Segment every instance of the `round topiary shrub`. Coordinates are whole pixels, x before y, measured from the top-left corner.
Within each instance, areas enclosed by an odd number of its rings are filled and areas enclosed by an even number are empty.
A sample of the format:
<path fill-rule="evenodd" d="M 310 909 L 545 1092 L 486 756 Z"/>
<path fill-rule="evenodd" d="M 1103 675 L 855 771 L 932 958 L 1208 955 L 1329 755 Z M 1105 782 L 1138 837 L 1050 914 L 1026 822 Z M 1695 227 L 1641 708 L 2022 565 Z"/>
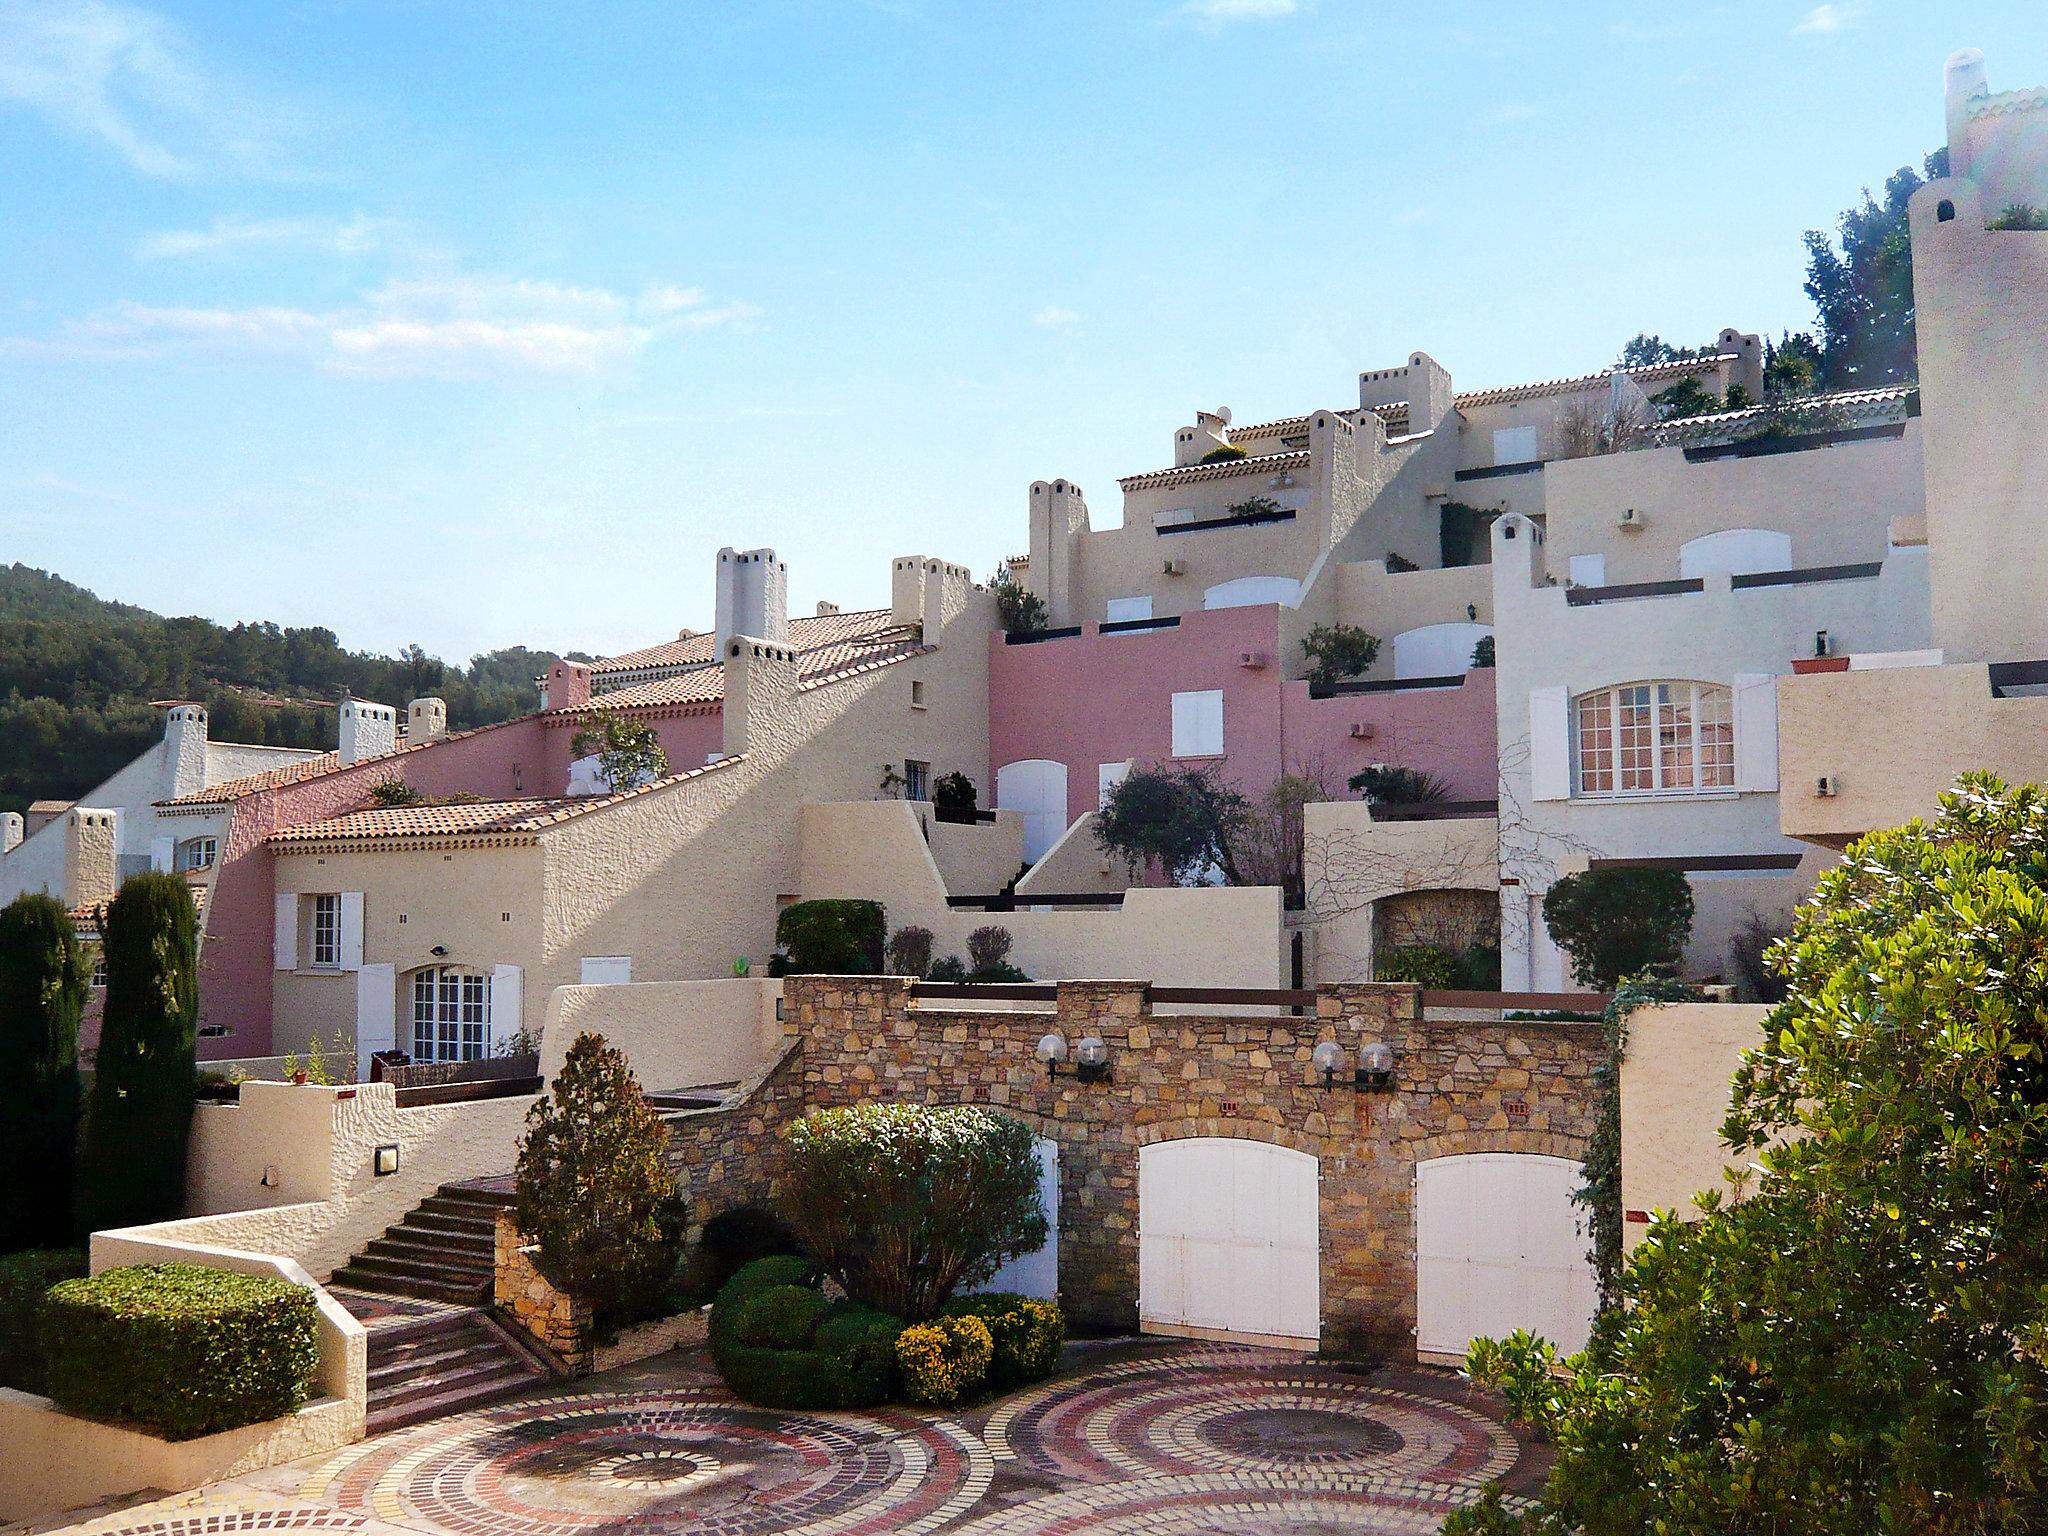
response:
<path fill-rule="evenodd" d="M 312 1290 L 274 1278 L 173 1264 L 117 1268 L 53 1286 L 41 1307 L 40 1338 L 48 1394 L 63 1408 L 86 1416 L 143 1426 L 176 1441 L 285 1416 L 305 1404 L 318 1360 L 317 1309 Z"/>
<path fill-rule="evenodd" d="M 810 1345 L 820 1319 L 828 1305 L 820 1291 L 803 1285 L 778 1285 L 754 1292 L 740 1303 L 734 1322 L 734 1337 L 742 1345 L 784 1350 L 804 1349 Z"/>
<path fill-rule="evenodd" d="M 993 1342 L 993 1354 L 987 1375 L 990 1389 L 1000 1391 L 1047 1378 L 1058 1368 L 1065 1339 L 1065 1321 L 1060 1308 L 1052 1301 L 999 1292 L 956 1298 L 945 1307 L 943 1315 L 979 1318 L 989 1329 Z"/>
<path fill-rule="evenodd" d="M 951 1406 L 977 1391 L 986 1382 L 994 1350 L 993 1335 L 984 1320 L 971 1316 L 944 1316 L 906 1327 L 896 1340 L 896 1358 L 906 1395 L 911 1401 L 936 1406 Z"/>

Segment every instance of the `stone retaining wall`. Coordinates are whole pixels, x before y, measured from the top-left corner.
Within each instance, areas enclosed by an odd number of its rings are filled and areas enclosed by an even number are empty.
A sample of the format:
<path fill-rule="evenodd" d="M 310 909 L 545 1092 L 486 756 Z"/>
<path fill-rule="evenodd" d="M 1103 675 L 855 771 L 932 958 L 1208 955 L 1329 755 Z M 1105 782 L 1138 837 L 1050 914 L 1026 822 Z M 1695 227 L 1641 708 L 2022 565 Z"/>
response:
<path fill-rule="evenodd" d="M 1314 1015 L 1233 1016 L 1169 1013 L 1148 1006 L 1144 982 L 1062 982 L 1052 1011 L 1004 1012 L 913 1005 L 910 983 L 897 977 L 791 977 L 784 1003 L 797 1046 L 735 1107 L 685 1117 L 675 1128 L 674 1157 L 699 1217 L 768 1193 L 782 1125 L 808 1109 L 872 1099 L 996 1105 L 1060 1144 L 1060 1285 L 1062 1302 L 1080 1327 L 1134 1330 L 1138 1289 L 1138 1149 L 1184 1136 L 1239 1137 L 1287 1146 L 1320 1159 L 1323 1341 L 1331 1353 L 1411 1354 L 1415 1319 L 1414 1165 L 1429 1158 L 1490 1151 L 1582 1157 L 1596 1110 L 1592 1074 L 1602 1051 L 1597 1023 L 1423 1019 L 1418 989 L 1404 984 L 1353 984 L 1322 989 Z M 1336 1039 L 1349 1051 L 1382 1039 L 1396 1051 L 1392 1092 L 1324 1086 L 1309 1059 L 1316 1043 Z M 1112 1080 L 1096 1084 L 1048 1074 L 1032 1055 L 1037 1038 L 1055 1027 L 1072 1042 L 1094 1032 L 1111 1046 Z"/>

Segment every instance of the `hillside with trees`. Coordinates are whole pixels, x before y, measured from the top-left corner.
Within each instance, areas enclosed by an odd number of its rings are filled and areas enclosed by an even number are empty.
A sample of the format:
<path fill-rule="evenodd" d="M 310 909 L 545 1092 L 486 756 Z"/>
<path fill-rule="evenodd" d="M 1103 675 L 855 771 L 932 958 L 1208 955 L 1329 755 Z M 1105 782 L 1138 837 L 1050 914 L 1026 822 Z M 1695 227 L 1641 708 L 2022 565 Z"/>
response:
<path fill-rule="evenodd" d="M 326 748 L 334 745 L 334 702 L 343 691 L 396 705 L 425 694 L 446 698 L 451 729 L 461 729 L 518 716 L 535 707 L 533 680 L 558 658 L 555 653 L 512 646 L 472 658 L 466 667 L 448 665 L 414 645 L 396 657 L 349 651 L 324 627 L 289 628 L 265 621 L 224 626 L 199 617 L 164 617 L 142 608 L 107 600 L 45 571 L 18 564 L 0 567 L 0 810 L 22 810 L 33 798 L 73 798 L 86 792 L 155 741 L 162 728 L 150 701 L 186 697 L 207 703 L 214 740 Z"/>

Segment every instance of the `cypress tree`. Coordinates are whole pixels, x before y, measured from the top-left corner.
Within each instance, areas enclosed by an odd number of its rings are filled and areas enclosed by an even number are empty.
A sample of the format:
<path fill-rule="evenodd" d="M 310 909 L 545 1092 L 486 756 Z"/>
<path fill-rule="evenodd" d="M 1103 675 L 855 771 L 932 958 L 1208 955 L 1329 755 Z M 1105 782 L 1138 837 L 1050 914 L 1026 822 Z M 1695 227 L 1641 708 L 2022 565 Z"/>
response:
<path fill-rule="evenodd" d="M 196 920 L 189 888 L 175 876 L 151 872 L 129 878 L 108 907 L 104 926 L 106 993 L 100 1043 L 95 1060 L 78 1202 L 80 1225 L 88 1232 L 167 1219 L 179 1215 L 183 1204 L 187 1153 L 196 1081 Z"/>
<path fill-rule="evenodd" d="M 39 893 L 22 895 L 0 910 L 0 1252 L 62 1246 L 69 1238 L 79 1104 L 77 1039 L 89 978 L 70 914 L 57 899 Z"/>

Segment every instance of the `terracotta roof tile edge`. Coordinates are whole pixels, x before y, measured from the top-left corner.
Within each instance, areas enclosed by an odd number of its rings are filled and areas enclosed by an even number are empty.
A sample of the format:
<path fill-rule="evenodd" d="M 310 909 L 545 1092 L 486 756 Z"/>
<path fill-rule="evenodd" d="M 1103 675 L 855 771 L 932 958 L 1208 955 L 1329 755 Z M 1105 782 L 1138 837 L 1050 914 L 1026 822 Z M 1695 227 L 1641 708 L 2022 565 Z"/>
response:
<path fill-rule="evenodd" d="M 242 788 L 235 787 L 257 778 L 264 778 L 302 766 L 310 767 L 315 758 L 223 782 L 175 799 L 155 802 L 153 808 L 174 810 L 225 805 L 268 789 L 289 787 L 315 779 L 381 762 L 391 762 L 417 751 L 499 730 L 536 717 L 532 713 L 398 746 L 392 751 L 344 764 L 337 762 L 317 771 Z M 338 751 L 330 750 L 319 755 L 338 757 Z"/>
<path fill-rule="evenodd" d="M 1260 473 L 1274 469 L 1308 462 L 1310 455 L 1306 449 L 1288 452 L 1250 456 L 1211 463 L 1176 466 L 1121 478 L 1117 483 L 1126 490 L 1142 486 L 1172 483 L 1188 483 L 1243 474 Z"/>

